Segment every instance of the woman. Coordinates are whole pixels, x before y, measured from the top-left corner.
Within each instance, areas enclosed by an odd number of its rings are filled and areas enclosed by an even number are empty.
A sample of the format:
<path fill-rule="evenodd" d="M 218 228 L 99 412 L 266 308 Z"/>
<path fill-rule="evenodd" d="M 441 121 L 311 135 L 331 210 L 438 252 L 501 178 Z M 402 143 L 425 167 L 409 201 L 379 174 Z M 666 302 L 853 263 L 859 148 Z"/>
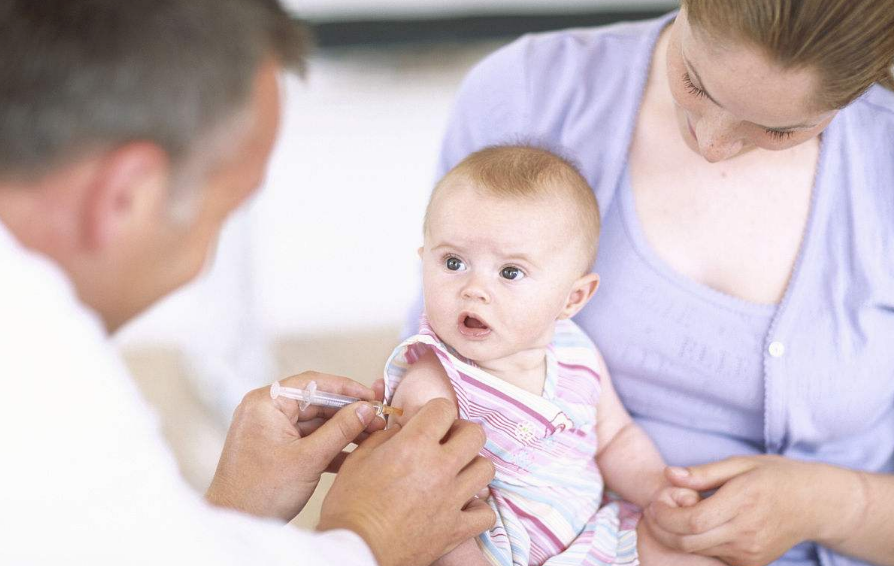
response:
<path fill-rule="evenodd" d="M 717 492 L 693 506 L 673 508 L 654 503 L 644 513 L 651 534 L 666 545 L 740 564 L 826 565 L 894 564 L 894 353 L 894 94 L 876 82 L 894 86 L 894 3 L 890 0 L 683 0 L 681 12 L 654 21 L 528 36 L 493 54 L 474 69 L 464 83 L 442 148 L 440 174 L 478 148 L 522 137 L 565 148 L 578 159 L 599 200 L 603 216 L 603 233 L 597 269 L 604 289 L 576 319 L 603 351 L 624 403 L 659 446 L 671 467 L 667 476 L 675 485 Z"/>

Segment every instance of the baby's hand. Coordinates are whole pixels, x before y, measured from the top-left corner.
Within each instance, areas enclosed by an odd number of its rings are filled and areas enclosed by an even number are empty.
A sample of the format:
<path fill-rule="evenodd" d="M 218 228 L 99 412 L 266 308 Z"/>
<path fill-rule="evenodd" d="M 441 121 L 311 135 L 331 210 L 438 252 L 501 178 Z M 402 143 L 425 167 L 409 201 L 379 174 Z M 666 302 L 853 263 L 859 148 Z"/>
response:
<path fill-rule="evenodd" d="M 693 506 L 702 499 L 698 492 L 691 489 L 669 486 L 660 490 L 652 501 L 658 501 L 675 508 L 689 507 Z"/>
<path fill-rule="evenodd" d="M 637 529 L 639 558 L 641 566 L 728 566 L 723 562 L 716 558 L 685 552 L 680 549 L 673 549 L 664 545 L 654 538 L 651 528 L 649 516 L 647 512 Z M 702 499 L 699 493 L 691 489 L 668 486 L 657 492 L 651 504 L 659 502 L 674 508 L 681 508 L 692 507 Z"/>

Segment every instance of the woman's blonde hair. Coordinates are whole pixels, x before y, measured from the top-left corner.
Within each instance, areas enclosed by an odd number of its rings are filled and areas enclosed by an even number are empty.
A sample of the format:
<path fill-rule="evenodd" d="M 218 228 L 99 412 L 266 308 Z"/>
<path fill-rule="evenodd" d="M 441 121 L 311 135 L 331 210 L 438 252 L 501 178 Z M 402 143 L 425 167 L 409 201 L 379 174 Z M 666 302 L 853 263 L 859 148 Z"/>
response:
<path fill-rule="evenodd" d="M 817 94 L 819 107 L 835 109 L 845 106 L 877 82 L 894 91 L 894 0 L 681 0 L 688 14 L 689 23 L 717 38 L 729 37 L 746 41 L 765 50 L 771 59 L 786 68 L 812 68 L 819 72 L 822 86 Z"/>

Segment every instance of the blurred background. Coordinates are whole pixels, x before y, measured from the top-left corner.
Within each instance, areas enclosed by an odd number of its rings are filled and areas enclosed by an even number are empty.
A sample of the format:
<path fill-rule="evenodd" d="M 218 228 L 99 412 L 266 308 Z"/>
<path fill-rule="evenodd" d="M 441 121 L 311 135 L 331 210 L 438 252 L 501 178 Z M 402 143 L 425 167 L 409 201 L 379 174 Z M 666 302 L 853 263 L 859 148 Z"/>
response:
<path fill-rule="evenodd" d="M 417 297 L 419 282 L 417 249 L 421 243 L 421 218 L 433 183 L 440 140 L 461 78 L 480 58 L 525 33 L 654 17 L 673 9 L 679 2 L 655 0 L 285 0 L 291 10 L 314 27 L 318 45 L 307 79 L 284 78 L 284 119 L 264 186 L 258 196 L 229 221 L 212 264 L 201 279 L 169 298 L 121 331 L 116 338 L 149 401 L 155 405 L 187 481 L 203 492 L 214 471 L 232 411 L 247 391 L 288 375 L 311 369 L 348 376 L 368 384 L 381 375 L 384 362 L 397 342 L 408 309 Z M 328 485 L 326 481 L 297 523 L 314 526 L 320 500 Z"/>

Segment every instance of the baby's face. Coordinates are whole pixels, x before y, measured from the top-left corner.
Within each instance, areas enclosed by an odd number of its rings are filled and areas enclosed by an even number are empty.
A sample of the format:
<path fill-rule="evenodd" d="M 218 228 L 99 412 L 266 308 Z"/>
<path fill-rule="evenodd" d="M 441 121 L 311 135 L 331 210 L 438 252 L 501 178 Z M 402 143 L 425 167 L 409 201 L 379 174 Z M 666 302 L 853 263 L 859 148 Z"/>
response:
<path fill-rule="evenodd" d="M 480 363 L 501 359 L 525 350 L 545 347 L 551 342 L 555 323 L 566 304 L 574 282 L 582 275 L 582 251 L 573 221 L 572 207 L 554 196 L 537 199 L 499 198 L 477 190 L 466 182 L 459 180 L 438 197 L 430 211 L 428 228 L 422 250 L 425 310 L 430 324 L 439 337 L 465 357 Z"/>

